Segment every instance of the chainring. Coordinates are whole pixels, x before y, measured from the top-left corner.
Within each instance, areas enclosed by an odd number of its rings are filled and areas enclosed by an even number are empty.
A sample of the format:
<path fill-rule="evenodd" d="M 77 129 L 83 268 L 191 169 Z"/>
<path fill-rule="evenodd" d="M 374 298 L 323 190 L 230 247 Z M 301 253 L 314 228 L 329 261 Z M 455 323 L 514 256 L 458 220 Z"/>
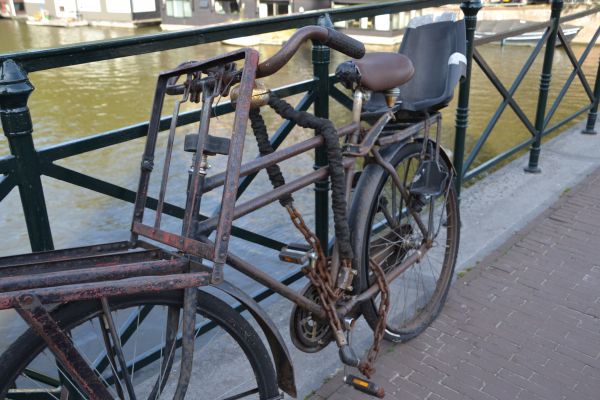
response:
<path fill-rule="evenodd" d="M 294 304 L 290 318 L 290 335 L 292 342 L 296 348 L 306 353 L 314 353 L 319 351 L 326 347 L 333 339 L 333 335 L 329 323 L 325 320 L 321 321 L 313 318 L 312 313 Z M 316 290 L 309 282 L 301 291 L 301 295 L 311 300 L 320 305 L 321 301 Z"/>

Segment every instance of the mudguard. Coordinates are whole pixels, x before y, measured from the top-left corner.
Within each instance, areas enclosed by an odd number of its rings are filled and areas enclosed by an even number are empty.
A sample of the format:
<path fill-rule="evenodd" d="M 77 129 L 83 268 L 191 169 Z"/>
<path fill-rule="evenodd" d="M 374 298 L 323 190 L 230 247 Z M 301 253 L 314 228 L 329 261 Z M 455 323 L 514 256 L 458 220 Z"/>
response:
<path fill-rule="evenodd" d="M 253 298 L 229 282 L 225 281 L 211 286 L 221 290 L 241 303 L 252 315 L 258 323 L 267 339 L 275 364 L 279 388 L 288 394 L 293 397 L 297 396 L 293 366 L 291 360 L 288 350 L 282 337 L 274 323 L 268 315 Z"/>
<path fill-rule="evenodd" d="M 393 156 L 397 152 L 403 147 L 408 144 L 413 142 L 422 143 L 425 139 L 422 137 L 412 137 L 398 143 L 386 146 L 386 148 L 382 149 L 381 154 L 383 158 L 389 161 Z M 446 151 L 443 146 L 440 146 L 440 155 L 452 168 L 453 176 L 456 176 L 456 171 L 453 163 L 450 157 Z M 429 142 L 432 146 L 436 146 L 436 141 L 430 138 Z"/>

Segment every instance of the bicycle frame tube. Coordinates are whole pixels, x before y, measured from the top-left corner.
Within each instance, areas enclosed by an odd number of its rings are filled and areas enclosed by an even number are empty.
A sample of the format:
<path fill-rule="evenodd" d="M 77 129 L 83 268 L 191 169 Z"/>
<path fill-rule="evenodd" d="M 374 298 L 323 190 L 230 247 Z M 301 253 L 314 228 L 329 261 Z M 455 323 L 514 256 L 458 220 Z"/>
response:
<path fill-rule="evenodd" d="M 351 170 L 357 156 L 363 156 L 371 151 L 380 154 L 372 148 L 377 144 L 385 146 L 406 141 L 420 132 L 430 121 L 439 121 L 439 116 L 432 116 L 426 121 L 413 124 L 393 135 L 383 137 L 380 144 L 379 136 L 387 122 L 392 118 L 387 112 L 373 125 L 371 129 L 363 134 L 363 142 L 358 143 L 359 124 L 355 121 L 339 129 L 338 133 L 340 137 L 347 136 L 353 136 L 349 142 L 356 149 L 360 149 L 360 155 L 353 155 L 344 157 L 344 166 L 347 171 Z M 324 308 L 286 286 L 257 267 L 230 252 L 227 257 L 227 264 L 252 279 L 265 286 L 310 312 L 317 318 L 326 319 Z M 234 207 L 233 212 L 233 219 L 238 218 L 262 207 L 282 197 L 325 177 L 328 173 L 328 168 L 321 168 L 269 192 Z M 240 171 L 241 176 L 250 174 L 277 163 L 303 153 L 323 144 L 323 137 L 315 137 L 307 140 L 258 158 L 241 166 Z M 413 264 L 418 261 L 427 253 L 428 249 L 426 245 L 422 245 L 416 252 L 388 273 L 385 278 L 390 282 L 397 278 Z M 368 300 L 379 291 L 379 286 L 375 283 L 365 291 L 354 297 L 347 303 L 337 309 L 338 315 L 345 315 L 360 303 Z M 217 219 L 213 217 L 198 223 L 197 232 L 203 232 L 199 238 L 202 242 L 211 243 L 205 237 L 216 227 Z M 222 185 L 226 173 L 221 173 L 205 179 L 204 193 L 212 190 Z M 385 168 L 386 160 L 377 160 Z M 417 214 L 418 222 L 427 230 Z M 402 184 L 400 189 L 407 192 Z M 392 169 L 393 175 L 397 175 L 396 171 Z"/>
<path fill-rule="evenodd" d="M 323 145 L 324 139 L 318 136 L 258 158 L 242 165 L 243 140 L 249 115 L 250 103 L 257 63 L 257 54 L 251 50 L 240 50 L 219 58 L 200 63 L 189 63 L 159 76 L 147 142 L 142 163 L 142 169 L 132 225 L 132 242 L 141 235 L 199 257 L 213 261 L 212 282 L 217 284 L 222 278 L 222 269 L 225 262 L 249 277 L 311 312 L 318 318 L 326 318 L 324 309 L 316 303 L 297 293 L 251 264 L 228 252 L 228 238 L 234 220 L 248 214 L 300 189 L 325 178 L 329 173 L 328 167 L 321 168 L 238 205 L 235 202 L 239 177 L 248 175 Z M 230 145 L 226 171 L 210 177 L 201 177 L 195 171 L 191 177 L 187 204 L 183 222 L 183 232 L 179 235 L 161 230 L 159 217 L 153 227 L 142 222 L 160 120 L 160 114 L 169 78 L 195 73 L 241 59 L 245 59 Z M 396 171 L 378 153 L 377 147 L 400 143 L 413 137 L 429 124 L 430 118 L 425 122 L 413 124 L 391 135 L 379 138 L 385 127 L 395 116 L 390 112 L 384 113 L 372 127 L 365 132 L 360 130 L 360 114 L 358 110 L 362 107 L 362 98 L 356 98 L 353 111 L 353 122 L 338 130 L 338 135 L 349 139 L 344 149 L 343 165 L 349 175 L 347 186 L 350 191 L 354 169 L 355 159 L 373 153 L 376 162 L 389 172 L 400 191 L 401 195 L 407 199 L 407 189 L 400 184 Z M 219 91 L 219 80 L 210 95 L 203 83 L 203 106 L 193 170 L 199 171 L 205 137 L 208 133 L 213 96 Z M 201 221 L 197 220 L 197 208 L 203 193 L 224 186 L 220 212 L 215 216 Z M 389 281 L 393 280 L 424 255 L 427 249 L 423 248 L 387 274 Z M 347 312 L 357 304 L 369 298 L 380 289 L 375 284 L 338 310 L 341 314 Z M 413 215 L 420 229 L 426 234 L 427 228 L 417 215 Z M 216 238 L 214 243 L 207 239 L 208 235 L 216 229 Z M 335 274 L 339 267 L 333 262 L 331 274 Z"/>

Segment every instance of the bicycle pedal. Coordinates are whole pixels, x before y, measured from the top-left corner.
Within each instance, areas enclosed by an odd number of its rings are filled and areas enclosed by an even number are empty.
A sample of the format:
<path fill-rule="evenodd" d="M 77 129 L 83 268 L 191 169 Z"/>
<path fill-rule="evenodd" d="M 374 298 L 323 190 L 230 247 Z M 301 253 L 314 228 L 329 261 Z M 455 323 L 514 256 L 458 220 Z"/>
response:
<path fill-rule="evenodd" d="M 355 389 L 368 395 L 373 396 L 379 398 L 384 398 L 385 394 L 384 389 L 373 382 L 358 377 L 350 374 L 344 376 L 344 382 Z"/>
<path fill-rule="evenodd" d="M 309 259 L 310 255 L 313 250 L 312 247 L 307 244 L 299 243 L 290 243 L 281 250 L 279 254 L 279 259 L 282 261 L 297 264 L 303 265 L 307 263 Z"/>

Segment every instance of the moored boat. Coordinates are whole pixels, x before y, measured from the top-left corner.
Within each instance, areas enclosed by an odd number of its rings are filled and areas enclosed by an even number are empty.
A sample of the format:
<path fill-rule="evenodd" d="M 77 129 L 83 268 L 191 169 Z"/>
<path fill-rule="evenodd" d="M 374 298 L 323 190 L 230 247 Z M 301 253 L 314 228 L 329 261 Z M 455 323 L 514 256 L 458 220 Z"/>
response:
<path fill-rule="evenodd" d="M 540 22 L 519 20 L 484 20 L 478 21 L 475 34 L 475 38 L 483 38 L 492 36 L 498 34 L 525 28 L 538 24 Z M 544 28 L 524 33 L 499 40 L 500 44 L 521 45 L 535 45 L 543 35 Z M 579 32 L 583 28 L 580 26 L 563 24 L 561 26 L 568 42 L 570 42 Z M 557 41 L 557 45 L 560 45 L 560 41 Z"/>

